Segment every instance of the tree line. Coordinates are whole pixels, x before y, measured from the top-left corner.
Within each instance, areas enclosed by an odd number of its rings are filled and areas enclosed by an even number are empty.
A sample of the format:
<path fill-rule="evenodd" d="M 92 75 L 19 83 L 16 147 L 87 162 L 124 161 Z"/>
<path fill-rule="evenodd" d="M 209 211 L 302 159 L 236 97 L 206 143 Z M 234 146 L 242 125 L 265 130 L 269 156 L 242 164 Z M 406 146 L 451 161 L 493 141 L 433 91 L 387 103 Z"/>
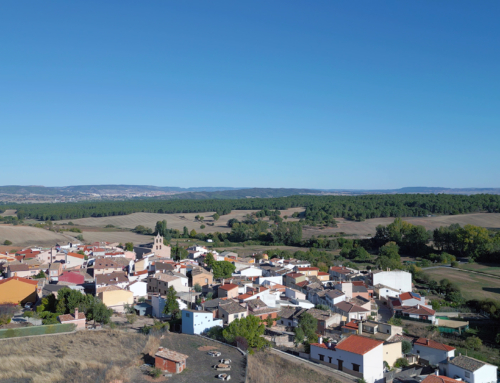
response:
<path fill-rule="evenodd" d="M 500 212 L 500 195 L 479 194 L 473 195 L 427 194 L 395 194 L 393 195 L 333 196 L 319 196 L 303 195 L 275 198 L 222 199 L 199 200 L 162 200 L 150 199 L 119 201 L 107 201 L 67 203 L 13 204 L 4 205 L 4 209 L 16 209 L 19 219 L 28 218 L 42 220 L 56 220 L 125 215 L 137 212 L 166 213 L 184 213 L 215 212 L 220 216 L 229 214 L 233 210 L 262 210 L 261 216 L 294 207 L 305 207 L 304 220 L 308 223 L 328 225 L 335 225 L 335 218 L 343 218 L 361 221 L 367 218 L 425 216 L 431 214 L 459 214 L 475 212 Z"/>

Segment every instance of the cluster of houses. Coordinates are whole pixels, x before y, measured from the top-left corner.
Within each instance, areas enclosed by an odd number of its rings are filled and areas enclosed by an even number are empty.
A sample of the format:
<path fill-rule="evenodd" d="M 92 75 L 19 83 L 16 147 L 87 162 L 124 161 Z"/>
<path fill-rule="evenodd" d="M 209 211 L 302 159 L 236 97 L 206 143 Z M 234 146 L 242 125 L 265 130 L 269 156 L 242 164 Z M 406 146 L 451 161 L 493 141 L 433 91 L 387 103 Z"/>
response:
<path fill-rule="evenodd" d="M 371 383 L 386 381 L 406 381 L 410 378 L 428 383 L 464 381 L 471 383 L 488 383 L 496 381 L 497 367 L 463 355 L 456 355 L 453 347 L 427 339 L 414 339 L 404 335 L 402 327 L 386 323 L 393 316 L 434 324 L 438 324 L 436 313 L 423 296 L 413 291 L 411 274 L 402 270 L 360 271 L 342 266 L 334 266 L 325 271 L 313 266 L 309 262 L 295 259 L 268 259 L 267 255 L 243 258 L 232 252 L 218 252 L 196 245 L 189 247 L 187 260 L 175 261 L 170 258 L 170 247 L 165 245 L 161 236 L 155 236 L 153 243 L 136 247 L 131 251 L 125 251 L 115 244 L 101 243 L 90 245 L 75 244 L 59 245 L 50 249 L 28 248 L 13 254 L 0 254 L 0 268 L 4 278 L 0 280 L 0 303 L 35 303 L 43 296 L 54 294 L 65 287 L 96 295 L 109 307 L 119 313 L 127 306 L 133 306 L 139 315 L 149 315 L 160 319 L 168 317 L 164 312 L 169 288 L 174 287 L 182 314 L 182 332 L 188 334 L 203 334 L 215 326 L 229 326 L 233 321 L 252 315 L 258 317 L 269 324 L 264 337 L 278 345 L 294 347 L 295 329 L 306 312 L 317 320 L 318 343 L 311 344 L 309 354 L 303 356 Z M 218 261 L 229 261 L 235 265 L 235 271 L 230 278 L 216 280 L 205 260 L 209 253 Z M 178 372 L 185 368 L 185 356 L 166 350 L 160 350 L 157 356 L 160 365 L 171 356 L 170 369 Z M 59 318 L 62 323 L 75 323 L 80 328 L 85 328 L 85 316 L 77 311 Z M 408 369 L 399 371 L 393 368 L 400 358 L 406 358 L 412 367 L 410 377 Z M 406 340 L 412 344 L 412 352 L 403 355 L 402 344 Z M 41 270 L 46 276 L 39 278 Z M 457 327 L 463 329 L 463 322 Z"/>

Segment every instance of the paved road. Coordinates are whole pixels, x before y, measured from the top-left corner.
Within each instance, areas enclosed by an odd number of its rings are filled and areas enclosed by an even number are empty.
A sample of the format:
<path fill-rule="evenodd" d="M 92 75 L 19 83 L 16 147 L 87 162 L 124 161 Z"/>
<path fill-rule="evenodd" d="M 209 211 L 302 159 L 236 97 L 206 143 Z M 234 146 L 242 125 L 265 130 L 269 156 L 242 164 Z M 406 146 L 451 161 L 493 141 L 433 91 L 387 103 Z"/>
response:
<path fill-rule="evenodd" d="M 377 299 L 375 299 L 375 301 L 378 307 L 378 320 L 385 323 L 392 317 L 392 313 L 388 306 L 384 304 L 381 300 Z"/>
<path fill-rule="evenodd" d="M 297 357 L 283 352 L 281 352 L 275 349 L 271 348 L 271 352 L 293 363 L 302 365 L 307 368 L 311 369 L 317 372 L 331 377 L 337 380 L 342 383 L 350 383 L 357 382 L 358 378 L 345 373 L 326 366 L 321 364 L 315 363 L 302 358 Z"/>

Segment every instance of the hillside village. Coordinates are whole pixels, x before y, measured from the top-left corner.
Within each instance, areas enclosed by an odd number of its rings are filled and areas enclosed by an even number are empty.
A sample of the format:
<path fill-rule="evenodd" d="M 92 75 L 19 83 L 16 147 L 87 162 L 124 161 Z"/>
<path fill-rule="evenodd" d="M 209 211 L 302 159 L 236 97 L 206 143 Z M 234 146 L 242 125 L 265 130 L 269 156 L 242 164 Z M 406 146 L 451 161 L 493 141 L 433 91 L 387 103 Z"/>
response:
<path fill-rule="evenodd" d="M 24 313 L 2 328 L 23 326 L 34 327 L 54 324 L 71 325 L 75 330 L 92 331 L 132 313 L 140 317 L 153 318 L 154 323 L 172 322 L 170 330 L 192 335 L 215 335 L 233 323 L 240 324 L 248 317 L 255 317 L 266 327 L 262 336 L 268 345 L 314 363 L 330 368 L 333 377 L 348 377 L 365 383 L 423 381 L 427 383 L 464 381 L 472 383 L 489 383 L 497 381 L 497 367 L 457 352 L 455 347 L 427 338 L 408 336 L 404 328 L 402 320 L 435 326 L 444 332 L 460 334 L 468 329 L 468 322 L 440 317 L 425 298 L 414 290 L 411 273 L 399 270 L 360 271 L 340 265 L 331 267 L 325 273 L 305 261 L 294 259 L 269 258 L 265 253 L 244 258 L 233 252 L 218 252 L 205 246 L 193 245 L 187 248 L 187 259 L 172 260 L 172 248 L 158 234 L 152 243 L 137 246 L 126 250 L 118 243 L 61 243 L 47 249 L 34 247 L 0 255 L 0 267 L 3 277 L 0 281 L 0 304 L 2 308 L 18 305 Z M 159 348 L 154 367 L 166 374 L 180 373 L 186 366 L 187 356 L 174 349 Z M 69 304 L 71 294 L 79 294 L 93 300 L 95 306 L 82 304 L 78 307 Z M 66 308 L 58 306 L 49 313 L 50 301 L 59 302 L 58 297 L 66 297 Z M 106 307 L 104 313 L 96 308 L 103 303 Z M 228 379 L 228 373 L 222 373 L 219 378 Z M 312 333 L 308 328 L 307 323 L 313 323 Z M 249 346 L 236 342 L 242 349 Z"/>

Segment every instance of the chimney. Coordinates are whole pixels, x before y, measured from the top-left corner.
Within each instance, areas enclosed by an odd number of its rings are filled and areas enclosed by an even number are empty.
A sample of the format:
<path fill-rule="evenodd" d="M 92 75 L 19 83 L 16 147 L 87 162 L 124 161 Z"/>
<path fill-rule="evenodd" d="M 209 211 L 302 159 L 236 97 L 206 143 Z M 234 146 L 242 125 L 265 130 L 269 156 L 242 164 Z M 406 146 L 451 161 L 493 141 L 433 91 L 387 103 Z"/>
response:
<path fill-rule="evenodd" d="M 332 344 L 330 340 L 327 344 L 328 348 L 331 348 L 332 346 Z"/>
<path fill-rule="evenodd" d="M 318 343 L 321 344 L 323 343 L 323 339 L 321 335 L 318 339 Z"/>
<path fill-rule="evenodd" d="M 436 369 L 434 374 L 437 376 L 439 376 L 439 369 Z"/>
<path fill-rule="evenodd" d="M 361 335 L 362 335 L 363 327 L 362 321 L 361 319 L 358 323 L 358 334 Z"/>
<path fill-rule="evenodd" d="M 426 345 L 429 345 L 429 339 L 426 339 Z"/>
<path fill-rule="evenodd" d="M 77 318 L 78 320 L 78 308 L 75 308 L 74 316 L 76 320 Z"/>

